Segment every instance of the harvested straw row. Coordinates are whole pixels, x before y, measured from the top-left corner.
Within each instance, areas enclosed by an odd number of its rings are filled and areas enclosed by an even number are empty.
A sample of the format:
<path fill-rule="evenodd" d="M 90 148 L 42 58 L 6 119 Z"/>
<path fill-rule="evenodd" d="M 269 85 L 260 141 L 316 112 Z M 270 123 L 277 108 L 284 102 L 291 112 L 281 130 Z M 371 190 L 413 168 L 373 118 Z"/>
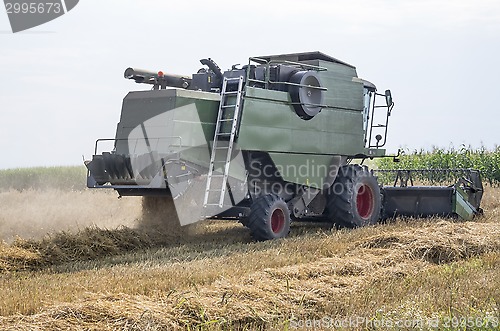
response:
<path fill-rule="evenodd" d="M 20 330 L 66 328 L 77 328 L 89 330 L 136 329 L 147 330 L 166 330 L 213 325 L 235 329 L 240 327 L 268 329 L 270 325 L 281 325 L 290 319 L 319 318 L 329 313 L 340 314 L 348 308 L 345 297 L 351 300 L 364 300 L 371 287 L 380 282 L 389 283 L 433 267 L 438 263 L 446 263 L 500 250 L 500 223 L 454 223 L 441 221 L 409 228 L 404 226 L 384 226 L 347 233 L 346 241 L 350 242 L 349 247 L 341 254 L 324 257 L 319 256 L 316 261 L 280 267 L 258 270 L 241 278 L 222 277 L 208 285 L 195 286 L 190 289 L 169 292 L 156 299 L 144 296 L 116 294 L 110 295 L 92 294 L 77 303 L 57 305 L 41 313 L 30 316 L 15 316 L 0 318 L 0 326 Z M 324 245 L 333 244 L 339 237 L 331 235 L 331 239 L 322 238 Z M 371 301 L 365 304 L 371 309 L 380 303 Z"/>
<path fill-rule="evenodd" d="M 122 254 L 128 252 L 176 243 L 184 239 L 183 235 L 193 229 L 180 227 L 175 211 L 175 207 L 171 199 L 145 198 L 143 205 L 143 213 L 136 229 L 123 226 L 113 230 L 103 229 L 96 227 L 89 227 L 74 233 L 64 231 L 53 234 L 47 234 L 42 240 L 25 240 L 19 237 L 10 245 L 0 242 L 0 272 L 5 271 L 34 270 L 52 265 L 74 261 L 81 261 L 97 259 L 107 256 Z"/>

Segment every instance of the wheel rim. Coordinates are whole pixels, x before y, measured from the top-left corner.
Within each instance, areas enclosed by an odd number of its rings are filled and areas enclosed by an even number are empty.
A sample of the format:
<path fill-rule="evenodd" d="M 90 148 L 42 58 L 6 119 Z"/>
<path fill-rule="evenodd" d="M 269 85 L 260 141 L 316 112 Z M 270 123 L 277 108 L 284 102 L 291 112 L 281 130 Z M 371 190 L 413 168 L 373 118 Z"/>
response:
<path fill-rule="evenodd" d="M 280 209 L 275 209 L 272 214 L 271 217 L 271 227 L 272 231 L 276 234 L 280 233 L 283 229 L 285 225 L 285 216 L 282 210 Z"/>
<path fill-rule="evenodd" d="M 364 219 L 368 219 L 372 216 L 374 208 L 374 201 L 373 197 L 374 195 L 372 189 L 367 185 L 362 185 L 358 191 L 356 202 L 357 202 L 357 210 L 360 217 Z"/>

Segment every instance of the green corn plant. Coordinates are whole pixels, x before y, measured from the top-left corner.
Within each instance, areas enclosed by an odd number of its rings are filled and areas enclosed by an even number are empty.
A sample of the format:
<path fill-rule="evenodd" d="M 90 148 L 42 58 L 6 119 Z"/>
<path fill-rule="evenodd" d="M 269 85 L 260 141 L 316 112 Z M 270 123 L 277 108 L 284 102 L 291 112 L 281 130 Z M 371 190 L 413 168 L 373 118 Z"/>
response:
<path fill-rule="evenodd" d="M 411 150 L 404 150 L 400 158 L 400 162 L 394 163 L 391 158 L 378 159 L 376 162 L 376 168 L 389 170 L 400 169 L 426 169 L 430 170 L 441 169 L 476 169 L 481 171 L 482 178 L 484 182 L 492 186 L 500 186 L 500 146 L 496 146 L 492 151 L 483 146 L 479 148 L 472 148 L 471 146 L 461 145 L 458 149 L 452 146 L 447 149 L 434 146 L 430 152 L 423 149 L 410 151 Z M 416 172 L 413 179 L 433 184 L 448 181 L 454 174 L 450 172 L 441 172 L 422 174 Z M 387 175 L 378 175 L 382 182 L 387 183 Z"/>

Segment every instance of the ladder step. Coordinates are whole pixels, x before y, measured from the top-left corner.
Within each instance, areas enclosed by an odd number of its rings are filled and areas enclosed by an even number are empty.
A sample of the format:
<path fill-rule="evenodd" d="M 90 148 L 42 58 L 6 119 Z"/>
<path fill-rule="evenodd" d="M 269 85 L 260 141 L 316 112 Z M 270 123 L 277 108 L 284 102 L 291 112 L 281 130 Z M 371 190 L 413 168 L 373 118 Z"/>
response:
<path fill-rule="evenodd" d="M 227 136 L 231 135 L 231 133 L 217 133 L 216 136 Z"/>
<path fill-rule="evenodd" d="M 238 91 L 228 91 L 230 92 L 225 92 L 223 95 L 223 96 L 228 95 L 235 95 L 239 93 Z"/>
<path fill-rule="evenodd" d="M 233 108 L 237 105 L 223 105 L 225 106 L 221 106 L 221 108 Z"/>
<path fill-rule="evenodd" d="M 235 121 L 232 119 L 223 119 L 219 120 L 219 122 L 224 122 Z"/>

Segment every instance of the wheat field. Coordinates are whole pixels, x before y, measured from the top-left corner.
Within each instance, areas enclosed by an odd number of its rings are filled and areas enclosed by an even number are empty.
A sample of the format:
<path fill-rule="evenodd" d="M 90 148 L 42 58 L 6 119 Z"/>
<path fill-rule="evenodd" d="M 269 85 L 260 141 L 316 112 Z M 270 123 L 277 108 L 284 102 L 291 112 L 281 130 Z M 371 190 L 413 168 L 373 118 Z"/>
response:
<path fill-rule="evenodd" d="M 295 223 L 287 239 L 254 243 L 248 230 L 238 223 L 226 221 L 210 221 L 184 229 L 177 226 L 169 204 L 154 207 L 163 212 L 164 218 L 142 208 L 140 198 L 118 198 L 111 192 L 48 190 L 11 190 L 0 193 L 0 226 L 3 242 L 0 246 L 0 330 L 195 330 L 386 329 L 388 322 L 413 321 L 413 325 L 400 325 L 400 329 L 424 329 L 475 330 L 490 330 L 496 327 L 500 314 L 500 189 L 487 187 L 483 205 L 486 214 L 470 222 L 447 219 L 402 220 L 354 230 L 336 230 L 325 224 Z M 340 323 L 354 317 L 361 323 L 351 326 Z"/>

